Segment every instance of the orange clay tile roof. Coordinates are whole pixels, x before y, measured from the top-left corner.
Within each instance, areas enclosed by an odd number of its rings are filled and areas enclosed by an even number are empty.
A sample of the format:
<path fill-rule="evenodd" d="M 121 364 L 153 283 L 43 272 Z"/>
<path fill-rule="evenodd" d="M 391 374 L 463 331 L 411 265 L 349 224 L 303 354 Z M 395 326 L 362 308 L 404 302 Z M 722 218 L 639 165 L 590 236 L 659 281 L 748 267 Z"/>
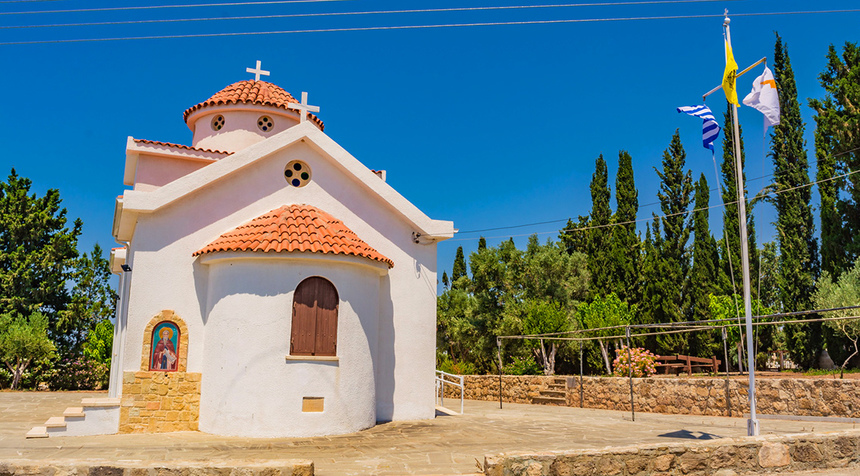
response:
<path fill-rule="evenodd" d="M 362 257 L 388 264 L 389 268 L 394 266 L 393 261 L 378 252 L 363 241 L 341 221 L 314 206 L 302 205 L 282 206 L 263 215 L 222 235 L 214 241 L 193 254 L 194 256 L 223 251 L 281 252 L 310 252 L 349 255 Z"/>
<path fill-rule="evenodd" d="M 287 103 L 299 103 L 291 94 L 280 87 L 269 82 L 252 80 L 246 80 L 231 84 L 214 95 L 207 100 L 188 109 L 184 113 L 184 118 L 187 122 L 189 115 L 199 109 L 209 106 L 237 104 L 251 104 L 276 107 L 284 110 L 295 111 L 288 108 Z M 309 119 L 318 125 L 320 129 L 324 129 L 324 124 L 318 117 L 311 113 L 307 113 Z"/>
<path fill-rule="evenodd" d="M 134 139 L 134 143 L 138 143 L 156 145 L 179 148 L 182 149 L 210 153 L 228 155 L 233 154 L 230 152 L 208 149 L 199 148 L 185 145 L 166 142 L 149 140 L 143 139 Z"/>

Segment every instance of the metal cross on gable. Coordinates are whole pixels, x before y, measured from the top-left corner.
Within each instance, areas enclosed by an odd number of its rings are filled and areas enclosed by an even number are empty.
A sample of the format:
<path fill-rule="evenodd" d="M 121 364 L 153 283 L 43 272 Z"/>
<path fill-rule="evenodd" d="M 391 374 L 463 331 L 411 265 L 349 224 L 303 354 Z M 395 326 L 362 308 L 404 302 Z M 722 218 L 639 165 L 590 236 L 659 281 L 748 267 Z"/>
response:
<path fill-rule="evenodd" d="M 263 70 L 261 68 L 261 61 L 257 59 L 255 68 L 246 68 L 246 72 L 250 73 L 255 74 L 255 81 L 259 81 L 261 75 L 267 76 L 271 75 L 269 71 Z"/>
<path fill-rule="evenodd" d="M 300 123 L 304 123 L 308 112 L 319 112 L 320 108 L 317 106 L 312 106 L 307 104 L 307 100 L 308 92 L 301 92 L 301 103 L 290 103 L 287 105 L 289 109 L 299 110 L 300 119 Z"/>

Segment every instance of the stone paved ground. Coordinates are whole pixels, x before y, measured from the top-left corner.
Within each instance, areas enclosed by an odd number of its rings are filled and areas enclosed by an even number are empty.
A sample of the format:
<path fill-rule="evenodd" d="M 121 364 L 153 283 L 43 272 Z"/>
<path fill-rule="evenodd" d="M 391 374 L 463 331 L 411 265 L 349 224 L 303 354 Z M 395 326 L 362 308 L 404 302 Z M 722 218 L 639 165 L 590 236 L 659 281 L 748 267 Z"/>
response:
<path fill-rule="evenodd" d="M 466 414 L 462 416 L 439 416 L 435 420 L 386 423 L 358 433 L 330 437 L 259 439 L 215 436 L 197 432 L 145 435 L 115 435 L 37 439 L 25 440 L 24 435 L 32 426 L 43 423 L 48 417 L 61 415 L 66 407 L 78 404 L 81 398 L 105 394 L 28 392 L 0 392 L 0 460 L 11 459 L 57 460 L 61 459 L 222 461 L 231 460 L 299 458 L 314 460 L 317 475 L 377 474 L 382 475 L 476 473 L 475 460 L 482 461 L 484 455 L 505 452 L 529 452 L 667 442 L 688 441 L 745 436 L 746 420 L 738 418 L 637 414 L 633 423 L 629 413 L 576 408 L 507 404 L 500 410 L 495 402 L 466 401 Z M 762 434 L 837 431 L 854 428 L 855 424 L 766 420 L 761 420 Z M 819 472 L 810 475 L 845 476 L 837 472 Z"/>

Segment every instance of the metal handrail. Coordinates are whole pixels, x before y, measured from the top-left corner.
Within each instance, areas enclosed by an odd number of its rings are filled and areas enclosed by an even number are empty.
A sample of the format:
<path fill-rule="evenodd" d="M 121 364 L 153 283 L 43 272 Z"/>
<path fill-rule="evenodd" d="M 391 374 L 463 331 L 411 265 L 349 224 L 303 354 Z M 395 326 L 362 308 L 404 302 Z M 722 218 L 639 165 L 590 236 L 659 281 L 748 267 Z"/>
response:
<path fill-rule="evenodd" d="M 439 405 L 444 407 L 444 387 L 446 383 L 460 388 L 460 414 L 463 414 L 464 410 L 464 395 L 465 391 L 464 382 L 464 376 L 451 374 L 440 370 L 436 370 L 435 383 L 436 391 L 436 395 L 439 401 Z"/>

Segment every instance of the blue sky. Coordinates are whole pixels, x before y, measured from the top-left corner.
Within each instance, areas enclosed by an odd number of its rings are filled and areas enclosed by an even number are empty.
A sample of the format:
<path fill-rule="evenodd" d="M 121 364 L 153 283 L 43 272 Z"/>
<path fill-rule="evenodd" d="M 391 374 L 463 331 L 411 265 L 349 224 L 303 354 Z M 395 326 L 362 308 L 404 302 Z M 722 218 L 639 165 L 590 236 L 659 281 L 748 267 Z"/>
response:
<path fill-rule="evenodd" d="M 855 1 L 751 0 L 305 17 L 40 28 L 9 28 L 45 24 L 393 10 L 524 5 L 511 0 L 375 1 L 370 0 L 41 14 L 10 14 L 23 11 L 117 7 L 116 2 L 59 0 L 0 3 L 0 43 L 101 38 L 499 22 L 566 21 L 561 23 L 253 35 L 40 44 L 0 44 L 0 89 L 6 93 L 0 107 L 0 173 L 16 172 L 33 180 L 36 192 L 58 187 L 70 217 L 83 218 L 82 252 L 98 241 L 105 249 L 114 246 L 110 231 L 115 196 L 121 193 L 126 136 L 190 144 L 191 137 L 181 113 L 231 83 L 251 77 L 244 71 L 258 60 L 273 74 L 266 79 L 297 95 L 308 90 L 310 103 L 318 106 L 328 134 L 370 168 L 387 170 L 389 183 L 432 218 L 452 220 L 462 233 L 439 245 L 439 274 L 450 268 L 457 245 L 473 252 L 482 233 L 491 245 L 513 235 L 521 246 L 530 232 L 554 238 L 566 219 L 589 213 L 589 183 L 598 153 L 607 159 L 613 191 L 619 149 L 631 152 L 641 206 L 656 202 L 657 178 L 654 168 L 678 127 L 695 180 L 703 172 L 715 188 L 711 153 L 701 147 L 701 121 L 675 112 L 676 106 L 700 104 L 702 93 L 720 84 L 723 68 L 722 11 L 729 8 L 735 57 L 742 68 L 764 56 L 772 57 L 775 31 L 787 42 L 801 100 L 809 151 L 813 148 L 813 119 L 804 99 L 824 95 L 816 78 L 823 68 L 828 45 L 860 41 L 860 12 L 747 16 L 743 14 L 860 8 Z M 748 179 L 772 173 L 772 163 L 763 156 L 762 116 L 744 106 L 739 112 L 746 145 Z M 773 239 L 773 209 L 765 203 L 755 209 L 759 244 Z M 713 17 L 620 21 L 567 21 L 616 18 L 709 15 Z M 721 119 L 726 100 L 719 92 L 706 102 Z M 744 96 L 761 67 L 739 80 L 739 96 Z M 559 222 L 475 233 L 469 231 L 549 221 Z M 768 177 L 747 184 L 753 194 L 770 182 Z M 660 210 L 654 205 L 640 207 L 639 218 Z M 719 210 L 713 211 L 711 222 L 718 233 Z"/>

